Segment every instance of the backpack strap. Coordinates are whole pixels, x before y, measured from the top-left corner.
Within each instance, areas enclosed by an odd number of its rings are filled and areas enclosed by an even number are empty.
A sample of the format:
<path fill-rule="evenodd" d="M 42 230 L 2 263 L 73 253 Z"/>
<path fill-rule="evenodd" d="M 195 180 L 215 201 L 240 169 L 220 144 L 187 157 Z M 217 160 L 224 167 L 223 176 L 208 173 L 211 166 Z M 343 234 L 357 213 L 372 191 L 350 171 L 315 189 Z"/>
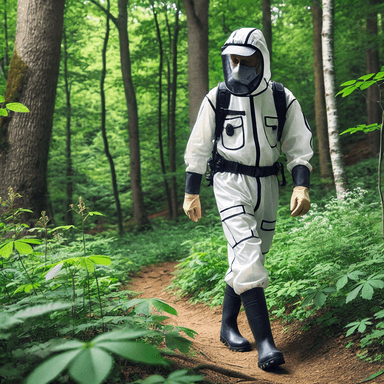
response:
<path fill-rule="evenodd" d="M 229 105 L 231 96 L 230 92 L 226 88 L 225 82 L 220 82 L 217 87 L 216 102 L 216 119 L 215 136 L 215 140 L 218 140 L 223 130 L 226 113 L 228 110 Z"/>
<path fill-rule="evenodd" d="M 277 137 L 278 141 L 280 141 L 282 134 L 283 129 L 286 119 L 286 99 L 284 87 L 282 83 L 280 83 L 272 81 L 272 85 L 273 95 L 275 106 L 277 112 L 278 122 L 278 133 Z"/>

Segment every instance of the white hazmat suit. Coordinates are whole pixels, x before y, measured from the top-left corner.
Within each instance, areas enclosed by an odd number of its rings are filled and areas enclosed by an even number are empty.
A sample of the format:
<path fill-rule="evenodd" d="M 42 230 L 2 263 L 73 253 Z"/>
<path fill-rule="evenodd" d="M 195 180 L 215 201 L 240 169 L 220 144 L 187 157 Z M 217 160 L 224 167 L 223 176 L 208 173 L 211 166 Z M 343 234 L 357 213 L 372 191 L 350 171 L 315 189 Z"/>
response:
<path fill-rule="evenodd" d="M 299 103 L 289 90 L 285 88 L 287 110 L 285 123 L 280 142 L 278 139 L 278 120 L 272 92 L 270 65 L 270 58 L 264 37 L 259 29 L 243 28 L 234 32 L 224 46 L 222 51 L 224 75 L 227 87 L 231 93 L 229 109 L 232 113 L 226 117 L 222 134 L 217 143 L 217 153 L 227 160 L 250 166 L 262 167 L 275 165 L 282 150 L 287 158 L 287 169 L 291 172 L 296 166 L 299 174 L 311 172 L 312 168 L 309 162 L 313 154 L 311 143 L 312 135 Z M 213 188 L 224 231 L 228 244 L 228 258 L 229 266 L 225 279 L 238 295 L 250 289 L 257 287 L 267 288 L 269 275 L 264 267 L 265 256 L 268 252 L 274 235 L 278 203 L 278 179 L 276 175 L 264 177 L 256 177 L 228 172 L 218 172 L 214 175 Z M 206 172 L 207 162 L 211 155 L 214 142 L 217 88 L 215 87 L 204 98 L 195 124 L 190 136 L 185 153 L 186 171 L 196 180 Z M 245 87 L 234 79 L 233 67 L 228 51 L 239 46 L 248 49 L 250 53 L 259 52 L 261 59 L 260 70 L 250 87 Z"/>

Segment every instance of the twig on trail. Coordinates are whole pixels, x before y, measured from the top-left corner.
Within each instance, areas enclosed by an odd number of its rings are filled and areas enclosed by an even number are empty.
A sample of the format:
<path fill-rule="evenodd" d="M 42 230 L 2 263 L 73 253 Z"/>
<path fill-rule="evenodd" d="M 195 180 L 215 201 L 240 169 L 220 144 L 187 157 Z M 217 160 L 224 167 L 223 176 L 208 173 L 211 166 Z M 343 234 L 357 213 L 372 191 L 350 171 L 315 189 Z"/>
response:
<path fill-rule="evenodd" d="M 205 369 L 213 371 L 228 377 L 238 378 L 247 381 L 256 381 L 261 384 L 267 384 L 267 382 L 263 380 L 257 379 L 253 377 L 246 375 L 236 371 L 219 367 L 212 364 L 200 364 L 192 368 L 192 370 L 197 371 Z M 164 356 L 180 358 L 182 360 L 192 363 L 198 363 L 198 361 L 188 356 L 176 353 L 161 351 L 159 352 Z"/>

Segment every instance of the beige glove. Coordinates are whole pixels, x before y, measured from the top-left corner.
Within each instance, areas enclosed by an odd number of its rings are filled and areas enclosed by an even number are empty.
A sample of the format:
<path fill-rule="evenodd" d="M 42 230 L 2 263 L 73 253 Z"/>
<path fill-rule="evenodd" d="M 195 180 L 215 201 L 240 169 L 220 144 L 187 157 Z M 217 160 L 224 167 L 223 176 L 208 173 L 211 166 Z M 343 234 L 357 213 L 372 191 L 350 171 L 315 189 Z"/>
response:
<path fill-rule="evenodd" d="M 183 204 L 183 208 L 186 214 L 192 221 L 197 222 L 201 217 L 201 205 L 199 195 L 187 194 L 185 194 L 184 202 Z"/>
<path fill-rule="evenodd" d="M 301 216 L 305 214 L 309 211 L 310 207 L 309 189 L 306 187 L 300 186 L 298 186 L 293 189 L 290 206 L 291 214 L 292 217 L 299 216 Z"/>

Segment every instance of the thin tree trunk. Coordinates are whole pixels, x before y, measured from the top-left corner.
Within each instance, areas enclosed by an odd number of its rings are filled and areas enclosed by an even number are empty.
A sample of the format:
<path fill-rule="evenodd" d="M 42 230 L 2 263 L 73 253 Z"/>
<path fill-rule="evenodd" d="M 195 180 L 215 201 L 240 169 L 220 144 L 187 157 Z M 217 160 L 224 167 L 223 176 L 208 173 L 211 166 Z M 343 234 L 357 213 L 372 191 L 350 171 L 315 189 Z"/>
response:
<path fill-rule="evenodd" d="M 21 207 L 33 209 L 33 215 L 23 217 L 24 221 L 34 224 L 42 212 L 47 210 L 47 166 L 59 69 L 64 7 L 65 0 L 48 1 L 44 0 L 18 0 L 18 15 L 15 46 L 9 71 L 5 97 L 7 102 L 18 101 L 27 106 L 31 112 L 26 114 L 18 113 L 12 114 L 8 120 L 7 126 L 1 125 L 0 140 L 3 144 L 0 155 L 0 196 L 6 199 L 8 186 L 12 186 L 15 192 L 19 193 L 24 197 L 18 201 Z"/>
<path fill-rule="evenodd" d="M 135 225 L 142 228 L 150 227 L 150 223 L 145 210 L 141 181 L 140 145 L 139 136 L 139 120 L 136 96 L 132 80 L 131 65 L 128 32 L 128 15 L 127 10 L 128 4 L 128 0 L 118 0 L 118 5 L 119 13 L 118 18 L 115 17 L 103 7 L 100 3 L 95 0 L 89 0 L 107 14 L 116 26 L 119 34 L 120 56 L 121 67 L 124 89 L 128 112 L 128 126 L 130 157 L 130 182 L 132 194 L 133 206 L 133 213 Z"/>
<path fill-rule="evenodd" d="M 316 125 L 316 129 L 318 144 L 319 161 L 320 169 L 320 174 L 323 179 L 327 179 L 331 177 L 332 173 L 329 150 L 327 119 L 325 103 L 324 81 L 322 59 L 322 44 L 321 40 L 322 24 L 322 9 L 320 5 L 320 0 L 314 0 L 312 4 L 313 25 L 314 35 L 314 67 L 315 89 L 315 105 Z"/>
<path fill-rule="evenodd" d="M 151 1 L 154 17 L 156 29 L 159 45 L 159 54 L 160 58 L 159 63 L 158 98 L 158 133 L 159 149 L 159 153 L 161 169 L 164 181 L 164 187 L 168 209 L 169 217 L 172 217 L 172 212 L 171 197 L 168 182 L 166 176 L 166 170 L 164 154 L 163 143 L 162 120 L 162 77 L 163 71 L 164 53 L 162 39 L 158 20 L 156 10 L 154 6 L 153 1 Z"/>
<path fill-rule="evenodd" d="M 105 153 L 108 160 L 110 166 L 112 183 L 114 198 L 115 200 L 119 234 L 121 237 L 124 233 L 122 214 L 121 206 L 119 196 L 116 173 L 113 158 L 109 150 L 109 145 L 106 130 L 106 107 L 104 85 L 106 74 L 106 55 L 109 38 L 110 30 L 109 22 L 110 18 L 109 19 L 110 0 L 107 0 L 107 7 L 108 13 L 106 16 L 106 32 L 103 45 L 102 54 L 102 70 L 100 82 L 101 110 L 101 128 L 104 146 Z"/>
<path fill-rule="evenodd" d="M 66 206 L 67 209 L 66 214 L 66 225 L 73 225 L 73 210 L 68 208 L 73 202 L 73 172 L 71 152 L 71 97 L 69 81 L 68 76 L 68 50 L 66 34 L 65 28 L 63 32 L 64 58 L 64 79 L 65 83 L 66 105 L 67 106 L 66 111 L 66 201 L 67 199 Z"/>
<path fill-rule="evenodd" d="M 130 54 L 128 32 L 128 13 L 127 15 L 128 0 L 118 0 L 118 6 L 119 10 L 118 23 L 120 50 L 120 56 L 125 95 L 128 109 L 128 125 L 130 156 L 130 173 L 133 207 L 134 223 L 139 227 L 146 227 L 150 225 L 145 209 L 141 184 L 140 142 L 139 139 L 139 120 L 136 96 L 132 80 Z"/>
<path fill-rule="evenodd" d="M 194 124 L 202 101 L 209 89 L 208 74 L 208 18 L 209 0 L 184 0 L 184 6 L 187 14 L 188 34 L 189 90 L 189 106 L 190 126 L 191 130 Z"/>
<path fill-rule="evenodd" d="M 367 28 L 368 41 L 366 49 L 367 74 L 376 73 L 380 71 L 379 58 L 379 54 L 377 45 L 378 31 L 378 20 L 376 12 L 373 12 L 368 15 L 366 22 Z M 366 106 L 367 108 L 367 125 L 381 122 L 381 110 L 378 102 L 380 99 L 380 91 L 379 87 L 368 87 L 367 92 Z M 372 155 L 376 157 L 379 152 L 380 134 L 378 130 L 368 133 L 369 142 Z M 367 6 L 370 7 L 376 4 L 376 0 L 367 0 Z"/>
<path fill-rule="evenodd" d="M 178 45 L 179 21 L 179 2 L 177 2 L 177 8 L 175 12 L 175 23 L 173 40 L 172 51 L 172 89 L 171 96 L 170 119 L 170 132 L 169 136 L 170 146 L 170 171 L 172 175 L 171 180 L 171 190 L 172 212 L 172 219 L 177 221 L 178 215 L 177 193 L 176 172 L 176 104 L 177 82 L 177 57 L 178 53 L 177 49 Z"/>
<path fill-rule="evenodd" d="M 270 55 L 270 60 L 272 64 L 272 32 L 271 11 L 271 4 L 270 0 L 262 0 L 262 5 L 263 15 L 262 19 L 263 23 L 263 32 L 267 45 Z"/>
<path fill-rule="evenodd" d="M 343 199 L 346 189 L 346 177 L 343 163 L 342 162 L 342 155 L 339 141 L 338 122 L 338 117 L 335 93 L 335 82 L 334 59 L 333 43 L 334 29 L 334 0 L 322 0 L 323 8 L 323 18 L 322 41 L 325 94 L 326 101 L 329 142 L 330 154 L 337 197 Z"/>

